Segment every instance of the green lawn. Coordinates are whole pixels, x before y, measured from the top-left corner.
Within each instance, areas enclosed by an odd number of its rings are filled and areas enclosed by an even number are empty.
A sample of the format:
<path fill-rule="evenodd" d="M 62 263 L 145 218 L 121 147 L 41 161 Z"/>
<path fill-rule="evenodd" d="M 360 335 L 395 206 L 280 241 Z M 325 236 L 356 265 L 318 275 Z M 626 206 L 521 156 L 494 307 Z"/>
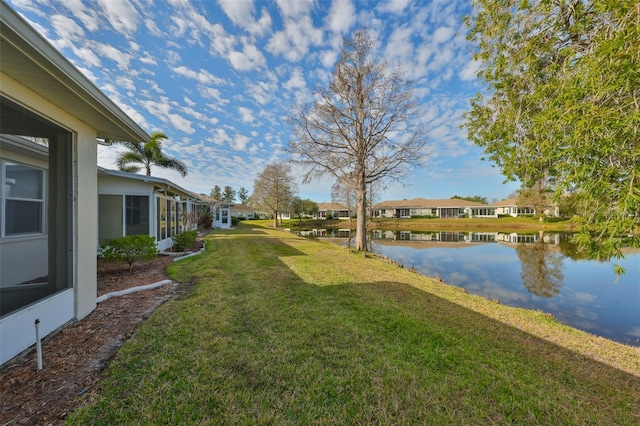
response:
<path fill-rule="evenodd" d="M 541 313 L 506 307 L 406 270 L 374 256 L 357 253 L 326 243 L 297 237 L 282 231 L 256 227 L 250 222 L 232 230 L 215 230 L 207 237 L 207 252 L 171 265 L 168 272 L 177 280 L 195 286 L 187 297 L 170 301 L 157 310 L 120 352 L 106 372 L 100 395 L 94 405 L 81 408 L 67 419 L 72 424 L 336 424 L 471 424 L 640 424 L 640 351 L 557 324 L 554 320 Z"/>

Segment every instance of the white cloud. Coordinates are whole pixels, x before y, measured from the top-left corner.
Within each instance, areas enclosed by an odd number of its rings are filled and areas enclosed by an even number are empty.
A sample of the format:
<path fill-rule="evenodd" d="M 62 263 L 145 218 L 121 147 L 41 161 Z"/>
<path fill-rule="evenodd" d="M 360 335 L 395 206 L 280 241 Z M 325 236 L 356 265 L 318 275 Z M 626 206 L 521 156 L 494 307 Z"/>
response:
<path fill-rule="evenodd" d="M 99 29 L 99 20 L 96 11 L 92 9 L 87 8 L 81 0 L 58 0 L 77 18 L 78 18 L 89 31 L 95 31 Z"/>
<path fill-rule="evenodd" d="M 381 2 L 377 8 L 381 12 L 386 12 L 395 14 L 399 14 L 403 12 L 409 4 L 410 0 L 386 0 Z"/>
<path fill-rule="evenodd" d="M 212 136 L 209 140 L 215 144 L 219 146 L 221 146 L 227 143 L 230 143 L 231 139 L 230 137 L 224 129 L 220 128 L 215 128 Z"/>
<path fill-rule="evenodd" d="M 265 105 L 272 101 L 278 88 L 278 84 L 277 81 L 267 82 L 269 81 L 257 81 L 256 83 L 247 83 L 247 93 L 260 105 Z"/>
<path fill-rule="evenodd" d="M 178 114 L 171 113 L 167 117 L 169 121 L 175 128 L 188 134 L 192 134 L 196 132 L 192 125 L 191 121 Z"/>
<path fill-rule="evenodd" d="M 236 25 L 255 35 L 262 35 L 270 29 L 272 21 L 270 16 L 266 8 L 262 8 L 262 16 L 257 22 L 254 17 L 254 4 L 252 0 L 239 1 L 237 0 L 218 0 L 220 7 L 230 20 Z"/>
<path fill-rule="evenodd" d="M 145 56 L 139 56 L 138 58 L 140 61 L 141 62 L 146 65 L 157 65 L 157 60 L 148 54 L 143 55 Z"/>
<path fill-rule="evenodd" d="M 149 18 L 145 18 L 144 21 L 145 26 L 151 35 L 158 37 L 162 37 L 163 33 L 157 25 L 157 24 L 154 20 Z"/>
<path fill-rule="evenodd" d="M 196 131 L 192 126 L 192 122 L 180 115 L 172 112 L 171 101 L 165 97 L 161 97 L 157 100 L 151 100 L 141 101 L 140 105 L 149 112 L 157 117 L 161 121 L 164 123 L 168 122 L 177 129 L 188 134 L 192 134 Z M 164 133 L 169 133 L 169 130 L 164 129 Z"/>
<path fill-rule="evenodd" d="M 101 54 L 105 57 L 112 60 L 116 62 L 120 70 L 125 71 L 129 69 L 130 59 L 131 59 L 130 55 L 122 52 L 111 45 L 100 43 L 95 43 L 94 48 Z"/>
<path fill-rule="evenodd" d="M 219 110 L 221 105 L 223 106 L 229 103 L 229 99 L 224 99 L 219 89 L 204 86 L 198 88 L 200 94 L 203 98 L 212 99 L 216 101 L 218 105 L 213 109 Z"/>
<path fill-rule="evenodd" d="M 474 60 L 470 60 L 460 72 L 459 76 L 461 80 L 466 81 L 474 80 L 476 77 L 476 75 L 481 66 L 481 62 Z"/>
<path fill-rule="evenodd" d="M 200 83 L 205 85 L 210 84 L 214 84 L 219 85 L 224 84 L 224 80 L 220 78 L 215 76 L 208 71 L 203 69 L 196 71 L 189 68 L 183 65 L 180 66 L 174 67 L 173 66 L 172 71 L 178 74 L 197 81 Z"/>
<path fill-rule="evenodd" d="M 413 32 L 411 28 L 405 27 L 399 27 L 394 30 L 389 37 L 387 45 L 385 49 L 385 56 L 389 61 L 391 65 L 405 65 L 406 62 L 412 60 L 414 48 L 412 41 Z M 403 66 L 404 69 L 411 69 L 411 67 Z"/>
<path fill-rule="evenodd" d="M 453 28 L 449 27 L 438 27 L 434 33 L 433 38 L 434 43 L 439 44 L 447 42 L 454 36 L 455 32 Z"/>
<path fill-rule="evenodd" d="M 84 38 L 85 33 L 81 26 L 79 26 L 72 18 L 57 14 L 51 17 L 51 23 L 57 35 L 62 39 L 61 42 L 67 47 L 73 47 L 74 43 Z"/>
<path fill-rule="evenodd" d="M 281 16 L 284 18 L 295 18 L 301 16 L 299 15 L 307 14 L 310 12 L 313 6 L 313 0 L 276 0 L 277 4 L 280 10 Z"/>
<path fill-rule="evenodd" d="M 250 109 L 245 107 L 240 106 L 239 108 L 238 106 L 238 111 L 240 114 L 240 118 L 243 123 L 251 123 L 255 120 L 253 110 Z"/>
<path fill-rule="evenodd" d="M 135 91 L 136 87 L 132 79 L 129 78 L 121 75 L 116 78 L 116 81 L 119 86 L 131 91 Z"/>
<path fill-rule="evenodd" d="M 331 32 L 343 34 L 348 32 L 354 24 L 356 20 L 355 8 L 353 4 L 350 0 L 333 0 L 328 14 L 325 19 L 325 25 Z"/>
<path fill-rule="evenodd" d="M 252 0 L 246 0 L 242 1 L 234 0 L 217 0 L 220 7 L 230 20 L 236 25 L 243 27 L 248 22 L 253 21 L 254 4 Z"/>
<path fill-rule="evenodd" d="M 314 27 L 310 16 L 298 16 L 295 20 L 289 19 L 285 21 L 284 30 L 275 32 L 267 44 L 266 50 L 275 55 L 281 55 L 290 62 L 296 62 L 301 60 L 308 53 L 310 46 L 316 46 L 321 44 L 323 37 L 322 30 Z"/>
<path fill-rule="evenodd" d="M 328 50 L 321 52 L 319 57 L 322 64 L 325 68 L 332 68 L 336 63 L 338 55 L 338 52 L 334 50 Z"/>
<path fill-rule="evenodd" d="M 257 68 L 264 67 L 266 64 L 266 60 L 261 51 L 260 51 L 252 44 L 245 43 L 242 52 L 234 51 L 229 53 L 229 60 L 235 70 L 244 71 L 248 71 Z"/>
<path fill-rule="evenodd" d="M 84 63 L 90 66 L 97 67 L 101 66 L 101 62 L 99 57 L 90 49 L 86 47 L 82 47 L 74 49 L 74 54 L 84 61 Z"/>
<path fill-rule="evenodd" d="M 97 0 L 101 7 L 107 19 L 116 32 L 128 37 L 137 31 L 137 23 L 139 16 L 138 12 L 131 2 L 124 1 L 102 0 Z"/>
<path fill-rule="evenodd" d="M 283 87 L 288 90 L 297 90 L 306 88 L 306 82 L 303 75 L 302 68 L 296 67 L 291 73 L 290 79 L 282 84 Z"/>
<path fill-rule="evenodd" d="M 230 142 L 231 148 L 236 151 L 244 151 L 248 143 L 251 139 L 248 137 L 244 135 L 238 134 L 236 134 Z"/>

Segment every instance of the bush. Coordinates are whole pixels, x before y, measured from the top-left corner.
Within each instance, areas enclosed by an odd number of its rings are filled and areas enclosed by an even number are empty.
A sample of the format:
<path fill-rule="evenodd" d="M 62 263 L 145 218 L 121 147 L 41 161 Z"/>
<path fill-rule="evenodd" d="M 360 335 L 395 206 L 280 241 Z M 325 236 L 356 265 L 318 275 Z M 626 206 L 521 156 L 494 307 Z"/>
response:
<path fill-rule="evenodd" d="M 206 212 L 201 215 L 198 221 L 198 225 L 204 228 L 205 229 L 210 229 L 212 225 L 213 221 L 213 214 L 210 212 Z"/>
<path fill-rule="evenodd" d="M 156 246 L 155 238 L 148 235 L 131 235 L 115 239 L 103 244 L 100 248 L 100 254 L 105 261 L 122 261 L 128 263 L 130 272 L 133 268 L 134 262 L 144 260 L 151 260 L 158 254 L 158 250 Z"/>
<path fill-rule="evenodd" d="M 176 234 L 172 236 L 173 247 L 174 251 L 179 251 L 177 252 L 183 251 L 188 248 L 196 241 L 197 235 L 197 230 L 188 230 L 190 231 L 185 231 L 181 233 Z"/>
<path fill-rule="evenodd" d="M 239 224 L 240 220 L 240 219 L 236 217 L 232 217 L 231 220 L 232 226 L 235 226 Z"/>

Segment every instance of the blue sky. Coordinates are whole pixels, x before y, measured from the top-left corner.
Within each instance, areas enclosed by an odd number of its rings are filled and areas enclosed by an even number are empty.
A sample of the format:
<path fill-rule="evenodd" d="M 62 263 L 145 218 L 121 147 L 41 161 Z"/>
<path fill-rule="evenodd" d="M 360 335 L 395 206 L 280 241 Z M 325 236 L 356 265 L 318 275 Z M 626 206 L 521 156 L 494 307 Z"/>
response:
<path fill-rule="evenodd" d="M 514 183 L 504 185 L 501 171 L 482 159 L 482 151 L 467 140 L 460 126 L 462 114 L 469 108 L 469 98 L 483 88 L 475 76 L 478 66 L 471 58 L 461 18 L 471 10 L 469 0 L 400 0 L 380 1 L 354 0 L 199 0 L 7 0 L 20 14 L 147 132 L 162 131 L 170 137 L 163 145 L 166 153 L 186 163 L 190 173 L 184 178 L 174 172 L 155 168 L 151 173 L 196 192 L 208 194 L 214 185 L 252 190 L 255 177 L 268 163 L 282 158 L 291 132 L 282 119 L 297 102 L 311 103 L 314 88 L 327 86 L 344 36 L 365 25 L 377 37 L 379 53 L 392 69 L 399 65 L 416 84 L 416 95 L 422 105 L 424 125 L 428 132 L 430 153 L 423 167 L 407 175 L 402 184 L 393 184 L 376 197 L 380 200 L 420 197 L 431 198 L 479 195 L 500 201 L 519 187 Z M 319 202 L 330 201 L 331 178 L 304 185 L 298 182 L 299 196 Z M 113 160 L 119 148 L 99 146 L 98 165 L 115 170 Z M 295 176 L 301 176 L 301 171 L 294 169 Z"/>

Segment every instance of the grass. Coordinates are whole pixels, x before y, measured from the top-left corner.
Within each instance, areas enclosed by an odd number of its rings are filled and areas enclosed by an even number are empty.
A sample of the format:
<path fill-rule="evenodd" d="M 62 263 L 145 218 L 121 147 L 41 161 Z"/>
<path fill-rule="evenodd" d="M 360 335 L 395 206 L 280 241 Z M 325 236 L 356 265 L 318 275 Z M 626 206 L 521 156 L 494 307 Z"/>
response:
<path fill-rule="evenodd" d="M 470 231 L 530 232 L 541 230 L 551 232 L 570 232 L 574 230 L 574 226 L 570 220 L 556 220 L 540 223 L 536 217 L 505 217 L 501 218 L 469 218 L 447 219 L 434 218 L 428 219 L 403 219 L 383 218 L 369 219 L 366 226 L 370 229 L 393 230 L 431 230 Z M 284 221 L 282 226 L 296 228 L 300 226 L 304 229 L 323 228 L 349 228 L 349 221 L 337 219 L 327 220 L 305 220 L 301 221 L 294 219 Z M 350 225 L 355 229 L 356 223 L 354 219 Z"/>
<path fill-rule="evenodd" d="M 352 252 L 337 246 L 247 224 L 232 230 L 215 230 L 208 236 L 206 253 L 169 266 L 169 272 L 176 280 L 195 284 L 189 296 L 166 303 L 141 326 L 136 336 L 124 346 L 106 372 L 101 392 L 94 403 L 69 415 L 69 424 L 530 424 L 640 424 L 640 351 L 563 326 L 541 313 L 502 306 L 406 270 L 373 255 Z"/>

